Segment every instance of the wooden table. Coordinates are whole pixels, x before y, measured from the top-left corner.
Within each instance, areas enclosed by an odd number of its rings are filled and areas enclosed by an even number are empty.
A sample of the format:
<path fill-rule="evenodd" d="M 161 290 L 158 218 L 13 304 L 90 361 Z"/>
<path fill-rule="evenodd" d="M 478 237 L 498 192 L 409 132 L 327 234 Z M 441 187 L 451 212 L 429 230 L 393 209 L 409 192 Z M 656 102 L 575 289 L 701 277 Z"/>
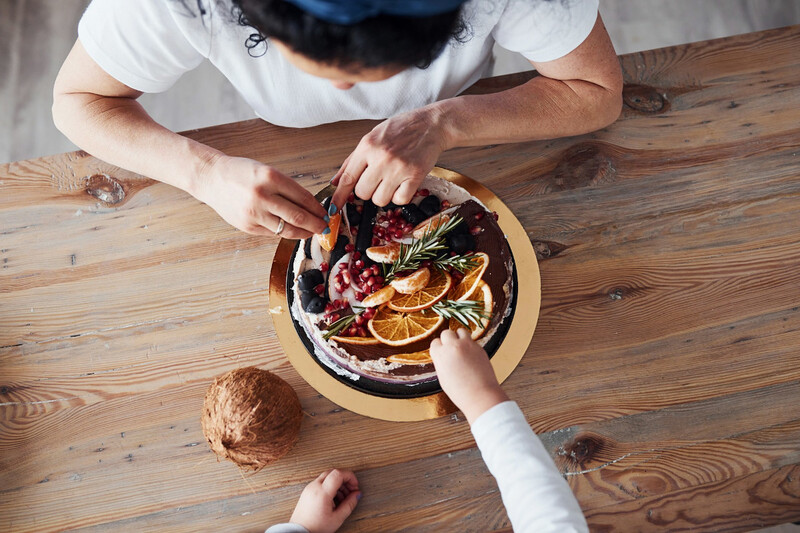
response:
<path fill-rule="evenodd" d="M 506 202 L 522 222 L 540 258 L 543 299 L 539 323 L 529 351 L 505 385 L 564 472 L 595 531 L 680 530 L 741 531 L 800 519 L 800 26 L 623 56 L 626 107 L 615 125 L 594 134 L 560 140 L 451 150 L 439 163 L 483 182 Z M 267 282 L 276 240 L 239 233 L 183 191 L 131 174 L 78 152 L 0 166 L 0 531 L 79 529 L 256 531 L 287 518 L 303 485 L 329 466 L 356 469 L 366 495 L 342 531 L 508 531 L 510 527 L 497 490 L 460 415 L 410 424 L 377 421 L 342 410 L 309 387 L 288 363 L 275 336 L 267 306 Z M 242 476 L 230 462 L 218 463 L 201 434 L 199 416 L 204 392 L 214 376 L 250 364 L 276 371 L 297 390 L 306 414 L 299 443 L 288 456 L 254 476 Z M 269 162 L 316 192 L 374 122 L 361 121 L 293 131 L 252 120 L 186 133 L 227 152 Z M 530 73 L 482 81 L 473 91 L 498 90 L 526 80 Z"/>

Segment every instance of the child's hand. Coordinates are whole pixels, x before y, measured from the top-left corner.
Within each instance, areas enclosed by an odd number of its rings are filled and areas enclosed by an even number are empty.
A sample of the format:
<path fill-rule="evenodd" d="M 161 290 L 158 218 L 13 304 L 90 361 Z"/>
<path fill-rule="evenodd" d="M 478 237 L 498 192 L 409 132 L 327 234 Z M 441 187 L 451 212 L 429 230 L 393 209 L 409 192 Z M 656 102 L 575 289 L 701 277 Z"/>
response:
<path fill-rule="evenodd" d="M 346 518 L 353 512 L 361 495 L 358 486 L 358 481 L 353 471 L 333 469 L 322 473 L 319 477 L 307 485 L 302 492 L 290 521 L 303 526 L 311 533 L 332 533 L 339 529 Z"/>
<path fill-rule="evenodd" d="M 430 353 L 442 388 L 447 395 L 462 411 L 471 424 L 484 412 L 495 405 L 509 399 L 498 383 L 486 352 L 470 337 L 470 332 L 464 328 L 459 328 L 456 332 L 446 329 L 438 339 L 433 340 L 430 346 Z"/>

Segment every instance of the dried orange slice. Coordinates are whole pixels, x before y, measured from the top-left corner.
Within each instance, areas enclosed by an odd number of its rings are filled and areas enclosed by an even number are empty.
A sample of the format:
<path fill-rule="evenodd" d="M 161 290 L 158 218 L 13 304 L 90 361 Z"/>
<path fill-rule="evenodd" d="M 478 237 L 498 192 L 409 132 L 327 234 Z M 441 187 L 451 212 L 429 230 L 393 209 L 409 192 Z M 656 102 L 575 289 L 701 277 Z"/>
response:
<path fill-rule="evenodd" d="M 452 300 L 465 300 L 470 298 L 476 290 L 481 279 L 489 263 L 489 258 L 487 254 L 480 252 L 473 255 L 477 262 L 476 266 L 466 271 L 464 276 L 459 284 L 455 286 L 449 298 Z"/>
<path fill-rule="evenodd" d="M 393 310 L 386 306 L 382 306 L 368 322 L 368 328 L 377 339 L 385 344 L 393 346 L 404 346 L 426 338 L 434 333 L 445 320 L 433 311 L 428 309 L 411 313 L 406 313 Z"/>
<path fill-rule="evenodd" d="M 389 363 L 397 363 L 405 365 L 420 365 L 433 363 L 429 350 L 422 350 L 424 351 L 391 355 L 386 358 Z"/>
<path fill-rule="evenodd" d="M 471 299 L 483 304 L 483 314 L 489 318 L 481 319 L 479 324 L 477 325 L 470 321 L 469 326 L 471 333 L 471 339 L 476 340 L 484 334 L 489 324 L 491 318 L 493 303 L 493 299 L 490 287 L 484 281 L 479 280 L 478 285 Z M 466 327 L 462 323 L 455 319 L 451 318 L 448 325 L 451 330 L 455 330 Z"/>
<path fill-rule="evenodd" d="M 331 215 L 328 227 L 331 231 L 327 234 L 318 234 L 317 236 L 321 247 L 329 252 L 332 251 L 338 238 L 339 228 L 341 221 L 341 212 Z"/>
<path fill-rule="evenodd" d="M 390 285 L 388 285 L 365 297 L 361 303 L 365 307 L 375 307 L 391 300 L 396 294 L 396 290 Z"/>
<path fill-rule="evenodd" d="M 409 276 L 394 279 L 390 282 L 390 286 L 394 288 L 398 292 L 404 294 L 411 294 L 420 290 L 421 290 L 428 285 L 430 278 L 430 270 L 424 267 L 417 270 Z"/>
<path fill-rule="evenodd" d="M 396 295 L 393 299 L 388 302 L 388 306 L 395 311 L 410 312 L 419 311 L 431 307 L 446 296 L 452 285 L 452 277 L 446 272 L 434 268 L 427 285 L 421 289 L 411 294 L 402 294 Z"/>
<path fill-rule="evenodd" d="M 376 262 L 385 263 L 392 263 L 399 258 L 401 243 L 391 243 L 386 245 L 367 248 L 366 253 L 367 257 Z"/>
<path fill-rule="evenodd" d="M 357 337 L 359 336 L 349 337 L 333 336 L 329 339 L 341 343 L 356 345 L 371 345 L 380 344 L 379 340 L 373 337 Z"/>
<path fill-rule="evenodd" d="M 450 216 L 447 214 L 442 214 L 440 213 L 424 221 L 415 227 L 412 231 L 412 236 L 417 239 L 421 239 L 425 234 L 427 232 L 432 231 L 450 220 Z"/>

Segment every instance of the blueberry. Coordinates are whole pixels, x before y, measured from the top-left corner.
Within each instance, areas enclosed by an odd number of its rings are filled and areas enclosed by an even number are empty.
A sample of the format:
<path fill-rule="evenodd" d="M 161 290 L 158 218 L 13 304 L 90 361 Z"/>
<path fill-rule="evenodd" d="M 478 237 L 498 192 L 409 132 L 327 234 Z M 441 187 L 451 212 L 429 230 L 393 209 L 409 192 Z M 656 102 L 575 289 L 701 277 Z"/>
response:
<path fill-rule="evenodd" d="M 449 234 L 463 234 L 470 235 L 470 229 L 467 223 L 462 218 L 457 225 L 450 230 Z"/>
<path fill-rule="evenodd" d="M 467 251 L 475 249 L 475 241 L 472 235 L 468 233 L 465 234 L 449 232 L 445 237 L 447 245 L 452 251 L 458 254 L 462 254 Z"/>
<path fill-rule="evenodd" d="M 425 214 L 426 218 L 430 217 L 440 212 L 441 208 L 441 203 L 438 197 L 434 195 L 429 195 L 420 202 L 419 207 L 424 214 Z"/>
<path fill-rule="evenodd" d="M 346 204 L 347 214 L 347 218 L 351 226 L 358 226 L 362 218 L 361 213 L 359 213 L 355 205 L 351 203 Z"/>
<path fill-rule="evenodd" d="M 318 285 L 324 283 L 324 278 L 322 272 L 317 269 L 310 269 L 298 275 L 298 285 L 301 291 L 312 291 Z"/>
<path fill-rule="evenodd" d="M 314 298 L 318 297 L 315 291 L 311 290 L 301 291 L 300 295 L 301 303 L 301 307 L 305 310 L 309 305 Z"/>
<path fill-rule="evenodd" d="M 312 292 L 312 296 L 308 299 L 307 304 L 303 307 L 306 312 L 316 314 L 324 312 L 326 303 L 326 300 Z M 304 297 L 306 293 L 302 293 Z"/>
<path fill-rule="evenodd" d="M 414 204 L 408 204 L 402 208 L 402 214 L 406 221 L 411 224 L 415 226 L 424 221 L 428 217 L 419 207 Z"/>
<path fill-rule="evenodd" d="M 350 242 L 348 238 L 344 235 L 340 234 L 337 240 L 333 250 L 331 252 L 330 259 L 329 263 L 331 268 L 343 257 L 345 253 L 345 249 L 346 245 Z"/>

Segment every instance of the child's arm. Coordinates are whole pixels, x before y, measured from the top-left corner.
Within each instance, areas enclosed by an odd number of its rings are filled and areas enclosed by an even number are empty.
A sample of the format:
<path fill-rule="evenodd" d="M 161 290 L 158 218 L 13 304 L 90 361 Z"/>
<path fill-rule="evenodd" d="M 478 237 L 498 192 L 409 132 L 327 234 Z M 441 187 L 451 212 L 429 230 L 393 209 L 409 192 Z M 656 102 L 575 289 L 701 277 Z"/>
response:
<path fill-rule="evenodd" d="M 319 477 L 307 485 L 302 492 L 289 523 L 275 525 L 269 528 L 265 533 L 332 533 L 337 531 L 347 517 L 352 513 L 361 497 L 357 478 L 352 471 L 334 469 L 322 473 Z"/>
<path fill-rule="evenodd" d="M 589 531 L 577 501 L 539 439 L 534 434 L 516 403 L 510 401 L 500 387 L 485 351 L 472 340 L 466 328 L 454 332 L 447 330 L 437 339 L 432 342 L 430 351 L 443 390 L 462 411 L 469 421 L 475 439 L 489 470 L 495 477 L 514 532 Z"/>

